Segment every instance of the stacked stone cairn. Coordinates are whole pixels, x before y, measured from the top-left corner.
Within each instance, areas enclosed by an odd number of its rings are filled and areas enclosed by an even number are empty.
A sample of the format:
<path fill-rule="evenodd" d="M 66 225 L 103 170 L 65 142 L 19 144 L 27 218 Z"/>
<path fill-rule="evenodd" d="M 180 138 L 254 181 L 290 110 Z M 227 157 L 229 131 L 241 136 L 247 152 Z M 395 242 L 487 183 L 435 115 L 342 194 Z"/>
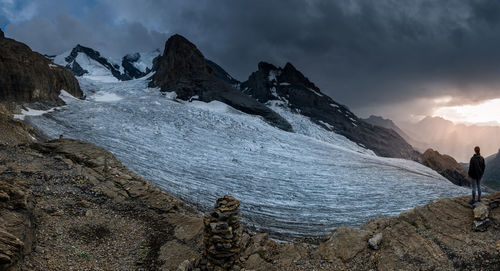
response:
<path fill-rule="evenodd" d="M 239 270 L 239 263 L 241 248 L 240 239 L 241 241 L 242 228 L 240 222 L 241 215 L 238 209 L 240 202 L 232 196 L 227 195 L 217 199 L 213 210 L 204 217 L 204 224 L 205 228 L 204 235 L 204 253 L 207 261 L 206 268 L 209 270 Z"/>

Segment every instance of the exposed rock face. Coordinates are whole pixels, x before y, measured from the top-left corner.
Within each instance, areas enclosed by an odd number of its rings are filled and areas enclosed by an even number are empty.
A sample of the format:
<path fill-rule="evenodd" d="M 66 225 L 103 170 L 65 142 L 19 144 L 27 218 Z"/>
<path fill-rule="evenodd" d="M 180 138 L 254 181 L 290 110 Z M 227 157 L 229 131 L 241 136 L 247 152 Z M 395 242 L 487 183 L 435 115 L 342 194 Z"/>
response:
<path fill-rule="evenodd" d="M 23 255 L 31 250 L 31 244 L 33 237 L 33 227 L 30 215 L 33 209 L 30 195 L 27 184 L 24 180 L 10 181 L 6 181 L 0 178 L 0 270 L 17 270 L 16 263 L 21 259 Z M 0 167 L 0 172 L 5 170 Z"/>
<path fill-rule="evenodd" d="M 240 82 L 234 78 L 221 67 L 213 61 L 206 59 L 206 62 L 212 70 L 214 75 L 220 79 L 233 86 L 239 86 Z"/>
<path fill-rule="evenodd" d="M 374 151 L 378 155 L 388 157 L 394 157 L 418 160 L 419 154 L 395 131 L 366 123 L 353 114 L 348 108 L 336 102 L 326 95 L 291 64 L 287 63 L 283 69 L 268 63 L 260 62 L 257 71 L 251 74 L 248 80 L 242 83 L 240 88 L 245 93 L 252 96 L 260 102 L 280 104 L 308 117 L 314 122 L 328 130 L 334 131 L 363 146 Z"/>
<path fill-rule="evenodd" d="M 241 215 L 238 209 L 240 202 L 233 197 L 227 195 L 217 199 L 214 210 L 207 215 L 204 219 L 205 228 L 204 239 L 203 238 L 205 252 L 204 253 L 207 258 L 207 262 L 206 267 L 210 270 L 230 270 L 239 263 L 241 248 L 240 242 L 242 231 L 240 220 Z"/>
<path fill-rule="evenodd" d="M 121 74 L 119 65 L 110 63 L 107 59 L 101 56 L 99 52 L 87 47 L 83 46 L 79 44 L 73 48 L 69 56 L 68 55 L 65 59 L 67 63 L 66 67 L 72 71 L 75 75 L 80 76 L 89 72 L 81 68 L 81 67 L 76 60 L 78 53 L 84 53 L 90 58 L 96 61 L 108 69 L 112 74 L 116 78 L 120 80 L 129 80 L 133 78 L 126 74 Z"/>
<path fill-rule="evenodd" d="M 21 121 L 14 119 L 11 114 L 7 107 L 0 103 L 0 144 L 11 145 L 15 145 L 19 144 L 32 142 L 36 137 L 36 130 L 26 125 Z"/>
<path fill-rule="evenodd" d="M 225 103 L 245 113 L 261 116 L 270 124 L 287 131 L 292 131 L 291 125 L 278 114 L 262 104 L 242 93 L 224 81 L 214 75 L 214 71 L 207 63 L 203 55 L 196 47 L 196 46 L 180 35 L 174 35 L 167 40 L 163 54 L 155 64 L 153 68 L 156 72 L 152 77 L 149 87 L 160 87 L 162 91 L 175 91 L 179 99 L 188 100 L 195 96 L 200 100 L 206 102 L 217 100 Z"/>
<path fill-rule="evenodd" d="M 127 76 L 130 78 L 139 78 L 144 76 L 151 71 L 147 68 L 145 72 L 143 72 L 136 68 L 133 64 L 133 63 L 138 61 L 140 59 L 140 55 L 139 53 L 135 53 L 133 54 L 129 54 L 123 57 L 122 60 L 122 66 L 124 70 L 125 76 Z"/>
<path fill-rule="evenodd" d="M 467 173 L 459 163 L 452 157 L 448 155 L 443 155 L 433 149 L 429 149 L 421 156 L 423 164 L 436 171 L 443 176 L 449 180 L 453 183 L 460 186 L 470 186 L 470 183 L 467 178 Z"/>
<path fill-rule="evenodd" d="M 58 97 L 62 89 L 78 98 L 82 98 L 83 94 L 78 83 L 73 74 L 63 67 L 53 64 L 41 54 L 32 51 L 27 45 L 2 36 L 0 39 L 0 100 L 20 103 L 31 102 L 49 102 L 57 104 L 63 104 L 63 101 Z"/>

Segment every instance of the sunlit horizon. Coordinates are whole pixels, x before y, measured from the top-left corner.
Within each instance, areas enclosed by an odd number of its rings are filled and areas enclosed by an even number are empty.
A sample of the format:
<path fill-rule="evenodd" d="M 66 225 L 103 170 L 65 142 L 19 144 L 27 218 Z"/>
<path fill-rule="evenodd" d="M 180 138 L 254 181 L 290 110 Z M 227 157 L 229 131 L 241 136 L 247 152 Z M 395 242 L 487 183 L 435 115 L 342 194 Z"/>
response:
<path fill-rule="evenodd" d="M 447 106 L 438 107 L 438 108 L 434 110 L 433 117 L 440 117 L 453 122 L 456 124 L 475 125 L 488 126 L 500 126 L 500 98 L 485 101 L 479 104 L 473 105 Z"/>

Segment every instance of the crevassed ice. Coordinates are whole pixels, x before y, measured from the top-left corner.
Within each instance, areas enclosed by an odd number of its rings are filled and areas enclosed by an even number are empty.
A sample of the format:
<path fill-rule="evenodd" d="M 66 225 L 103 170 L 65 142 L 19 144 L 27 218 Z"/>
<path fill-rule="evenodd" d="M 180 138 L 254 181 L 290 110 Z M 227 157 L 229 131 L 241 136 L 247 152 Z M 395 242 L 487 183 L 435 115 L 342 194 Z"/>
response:
<path fill-rule="evenodd" d="M 229 193 L 242 201 L 243 222 L 252 227 L 270 232 L 274 238 L 286 240 L 306 236 L 325 236 L 338 225 L 359 226 L 371 217 L 382 215 L 394 215 L 417 205 L 423 205 L 438 197 L 468 194 L 468 190 L 454 185 L 430 169 L 412 161 L 377 157 L 372 152 L 361 147 L 342 136 L 325 130 L 308 119 L 279 106 L 272 107 L 290 122 L 296 132 L 291 133 L 280 130 L 267 124 L 259 117 L 244 114 L 218 102 L 185 104 L 174 101 L 160 94 L 158 89 L 147 88 L 147 81 L 141 79 L 115 83 L 106 83 L 78 78 L 88 100 L 66 99 L 68 105 L 56 112 L 30 118 L 32 123 L 52 137 L 60 135 L 89 141 L 108 149 L 129 168 L 178 197 L 203 209 L 211 207 L 216 197 Z M 94 98 L 101 93 L 115 94 L 122 100 L 111 102 L 102 102 Z"/>

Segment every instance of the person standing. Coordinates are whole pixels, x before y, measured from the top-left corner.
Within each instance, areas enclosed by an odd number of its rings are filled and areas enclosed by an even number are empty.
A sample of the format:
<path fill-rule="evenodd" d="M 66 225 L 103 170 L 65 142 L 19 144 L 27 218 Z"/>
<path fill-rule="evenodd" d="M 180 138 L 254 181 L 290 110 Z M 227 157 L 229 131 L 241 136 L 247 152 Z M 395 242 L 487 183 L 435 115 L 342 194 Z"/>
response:
<path fill-rule="evenodd" d="M 469 204 L 473 204 L 476 202 L 475 199 L 476 188 L 477 186 L 478 196 L 478 200 L 476 201 L 481 202 L 481 191 L 480 182 L 485 170 L 485 163 L 484 159 L 480 154 L 480 147 L 476 146 L 474 149 L 475 154 L 473 156 L 470 160 L 468 174 L 471 180 L 472 190 L 472 199 L 469 203 Z"/>

